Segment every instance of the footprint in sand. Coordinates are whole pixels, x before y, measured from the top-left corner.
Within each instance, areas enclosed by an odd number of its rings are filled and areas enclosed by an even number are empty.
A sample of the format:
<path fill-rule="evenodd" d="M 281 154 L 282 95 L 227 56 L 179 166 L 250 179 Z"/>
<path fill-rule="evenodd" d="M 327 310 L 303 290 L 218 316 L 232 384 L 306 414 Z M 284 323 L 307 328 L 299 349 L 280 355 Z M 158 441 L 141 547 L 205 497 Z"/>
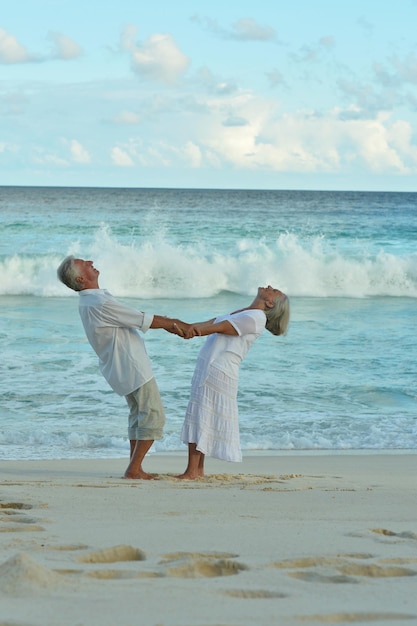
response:
<path fill-rule="evenodd" d="M 333 568 L 343 562 L 340 557 L 306 557 L 302 558 L 286 560 L 273 563 L 272 567 L 283 569 L 300 570 L 287 572 L 289 577 L 308 582 L 321 583 L 344 584 L 351 583 L 355 584 L 357 582 L 355 578 L 345 575 L 341 575 L 334 572 Z M 363 558 L 368 558 L 367 555 Z"/>
<path fill-rule="evenodd" d="M 129 545 L 118 545 L 110 548 L 94 551 L 79 557 L 77 561 L 84 563 L 110 563 L 132 561 L 142 561 L 146 559 L 145 553 L 139 549 Z"/>
<path fill-rule="evenodd" d="M 0 567 L 0 592 L 7 594 L 20 594 L 22 591 L 26 593 L 31 591 L 36 594 L 42 589 L 47 590 L 57 587 L 64 582 L 64 578 L 55 572 L 39 564 L 24 553 L 20 553 L 4 562 Z"/>
<path fill-rule="evenodd" d="M 364 623 L 380 621 L 386 621 L 391 622 L 399 620 L 406 620 L 415 619 L 416 615 L 392 613 L 383 613 L 373 612 L 371 613 L 340 613 L 316 615 L 297 616 L 296 619 L 301 622 L 310 622 L 314 621 L 324 623 L 335 624 L 360 622 Z"/>
<path fill-rule="evenodd" d="M 57 551 L 73 551 L 86 550 L 88 547 L 88 545 L 79 543 L 81 544 L 70 544 L 54 546 L 51 546 L 50 549 Z"/>
<path fill-rule="evenodd" d="M 235 575 L 248 568 L 246 566 L 233 560 L 236 555 L 227 553 L 197 553 L 179 552 L 162 556 L 159 568 L 155 571 L 128 571 L 109 569 L 94 570 L 86 572 L 87 576 L 101 579 L 130 578 L 155 578 L 170 577 L 189 578 L 218 577 Z M 112 563 L 124 561 L 138 561 L 145 560 L 145 554 L 140 550 L 131 546 L 117 546 L 107 549 L 88 553 L 79 557 L 78 562 L 97 564 L 102 563 Z"/>
<path fill-rule="evenodd" d="M 188 578 L 217 577 L 235 575 L 244 570 L 248 570 L 247 566 L 232 559 L 237 555 L 232 555 L 225 553 L 192 553 L 182 552 L 177 554 L 166 555 L 163 559 L 162 564 L 166 575 L 171 577 Z"/>
<path fill-rule="evenodd" d="M 389 537 L 396 537 L 402 539 L 408 539 L 417 540 L 417 533 L 415 533 L 410 531 L 400 532 L 400 533 L 392 531 L 387 529 L 381 528 L 374 528 L 376 529 L 371 529 L 371 532 L 381 535 Z"/>
<path fill-rule="evenodd" d="M 365 563 L 360 561 L 372 559 L 372 555 L 366 554 L 357 554 L 332 557 L 307 557 L 298 559 L 286 560 L 273 563 L 272 567 L 291 570 L 300 570 L 287 572 L 289 576 L 303 581 L 340 584 L 341 583 L 355 583 L 359 582 L 358 577 L 379 578 L 413 576 L 417 575 L 417 571 L 413 569 L 399 566 L 403 564 L 387 566 L 373 563 Z"/>
<path fill-rule="evenodd" d="M 393 558 L 389 558 L 379 559 L 379 562 L 384 564 L 397 565 L 416 565 L 417 563 L 417 557 L 408 558 L 404 557 L 395 557 Z"/>
<path fill-rule="evenodd" d="M 126 570 L 104 569 L 99 570 L 94 570 L 86 573 L 85 575 L 91 578 L 102 580 L 130 579 L 135 578 L 155 578 L 163 576 L 153 572 L 135 572 Z"/>
<path fill-rule="evenodd" d="M 356 576 L 376 578 L 412 576 L 417 575 L 417 571 L 408 568 L 400 567 L 385 567 L 374 564 L 367 565 L 352 563 L 349 564 L 345 564 L 337 567 L 338 571 L 342 572 L 343 574 Z"/>
<path fill-rule="evenodd" d="M 0 509 L 6 509 L 23 510 L 27 510 L 32 508 L 32 506 L 28 504 L 24 503 L 16 502 L 9 502 L 3 503 L 5 502 L 0 502 Z"/>
<path fill-rule="evenodd" d="M 89 552 L 78 557 L 78 562 L 89 564 L 109 564 L 121 562 L 134 562 L 146 560 L 145 552 L 138 548 L 128 545 L 119 545 L 108 548 Z M 89 570 L 83 574 L 89 577 L 104 580 L 124 579 L 146 577 L 156 577 L 154 573 L 146 573 L 129 570 L 105 569 L 101 569 Z M 75 569 L 69 573 L 80 574 Z"/>
<path fill-rule="evenodd" d="M 264 590 L 237 589 L 236 590 L 230 589 L 232 590 L 226 590 L 222 592 L 225 595 L 236 598 L 241 599 L 269 599 L 284 598 L 288 597 L 287 595 L 279 592 Z"/>
<path fill-rule="evenodd" d="M 31 505 L 19 502 L 0 502 L 0 532 L 6 532 L 10 533 L 17 532 L 44 531 L 44 528 L 38 524 L 36 519 L 28 516 L 21 511 L 29 510 L 33 507 Z"/>
<path fill-rule="evenodd" d="M 332 573 L 328 575 L 322 574 L 318 572 L 292 572 L 287 575 L 293 578 L 304 581 L 309 582 L 317 583 L 334 584 L 356 584 L 359 582 L 354 578 L 349 576 L 341 575 L 336 574 Z"/>

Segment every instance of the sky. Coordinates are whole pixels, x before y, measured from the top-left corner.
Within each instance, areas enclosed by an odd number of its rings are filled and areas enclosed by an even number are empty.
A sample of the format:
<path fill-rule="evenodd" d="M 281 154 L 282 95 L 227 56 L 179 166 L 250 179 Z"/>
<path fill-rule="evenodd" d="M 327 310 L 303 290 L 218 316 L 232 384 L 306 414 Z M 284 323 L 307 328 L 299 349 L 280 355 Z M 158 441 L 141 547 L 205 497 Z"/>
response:
<path fill-rule="evenodd" d="M 0 15 L 0 185 L 119 187 L 417 191 L 417 0 L 251 0 L 179 0 L 21 0 L 14 2 L 3 0 Z"/>

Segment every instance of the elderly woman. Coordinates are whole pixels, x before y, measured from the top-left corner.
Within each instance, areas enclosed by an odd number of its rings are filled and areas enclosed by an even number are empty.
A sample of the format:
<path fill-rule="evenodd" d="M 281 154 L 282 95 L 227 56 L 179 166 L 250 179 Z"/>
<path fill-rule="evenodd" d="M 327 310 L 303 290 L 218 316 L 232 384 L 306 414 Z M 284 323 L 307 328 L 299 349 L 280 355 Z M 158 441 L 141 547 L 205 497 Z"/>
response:
<path fill-rule="evenodd" d="M 228 461 L 242 461 L 239 433 L 237 398 L 239 367 L 241 362 L 254 342 L 261 334 L 265 328 L 275 335 L 285 334 L 288 326 L 290 309 L 288 297 L 278 289 L 269 286 L 259 288 L 256 297 L 248 307 L 213 319 L 206 322 L 199 322 L 192 325 L 201 336 L 210 335 L 200 350 L 192 382 L 191 392 L 181 436 L 182 442 L 188 444 L 188 463 L 186 471 L 177 478 L 193 480 L 204 476 L 204 463 L 205 455 Z"/>

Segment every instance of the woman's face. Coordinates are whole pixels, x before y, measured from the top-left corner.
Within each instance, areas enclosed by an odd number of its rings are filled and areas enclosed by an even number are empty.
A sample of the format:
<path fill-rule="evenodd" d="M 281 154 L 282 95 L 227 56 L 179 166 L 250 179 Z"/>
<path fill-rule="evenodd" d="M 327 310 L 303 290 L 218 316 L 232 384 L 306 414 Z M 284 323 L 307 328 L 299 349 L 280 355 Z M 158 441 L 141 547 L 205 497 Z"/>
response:
<path fill-rule="evenodd" d="M 273 288 L 270 284 L 266 287 L 259 287 L 258 292 L 261 295 L 265 298 L 269 300 L 273 299 L 274 303 L 277 297 L 284 297 L 285 294 L 278 289 Z"/>
<path fill-rule="evenodd" d="M 285 294 L 278 289 L 274 288 L 270 284 L 266 287 L 258 287 L 258 297 L 260 297 L 264 303 L 265 307 L 268 309 L 272 309 L 275 305 L 278 298 L 284 298 Z"/>

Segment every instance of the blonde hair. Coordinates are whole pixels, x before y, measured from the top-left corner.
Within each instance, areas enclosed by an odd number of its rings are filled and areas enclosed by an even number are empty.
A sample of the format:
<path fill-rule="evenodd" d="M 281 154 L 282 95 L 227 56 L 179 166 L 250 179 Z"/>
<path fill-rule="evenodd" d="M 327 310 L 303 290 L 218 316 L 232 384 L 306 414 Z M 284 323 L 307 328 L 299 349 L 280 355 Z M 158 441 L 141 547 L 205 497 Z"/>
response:
<path fill-rule="evenodd" d="M 75 257 L 71 255 L 68 256 L 62 261 L 57 270 L 57 276 L 60 281 L 64 284 L 71 289 L 75 291 L 80 291 L 82 287 L 81 283 L 76 280 L 79 275 L 76 265 L 74 263 Z"/>
<path fill-rule="evenodd" d="M 290 316 L 290 306 L 288 297 L 284 294 L 281 296 L 277 297 L 273 307 L 265 310 L 265 314 L 267 318 L 266 329 L 275 335 L 279 336 L 287 333 Z"/>

